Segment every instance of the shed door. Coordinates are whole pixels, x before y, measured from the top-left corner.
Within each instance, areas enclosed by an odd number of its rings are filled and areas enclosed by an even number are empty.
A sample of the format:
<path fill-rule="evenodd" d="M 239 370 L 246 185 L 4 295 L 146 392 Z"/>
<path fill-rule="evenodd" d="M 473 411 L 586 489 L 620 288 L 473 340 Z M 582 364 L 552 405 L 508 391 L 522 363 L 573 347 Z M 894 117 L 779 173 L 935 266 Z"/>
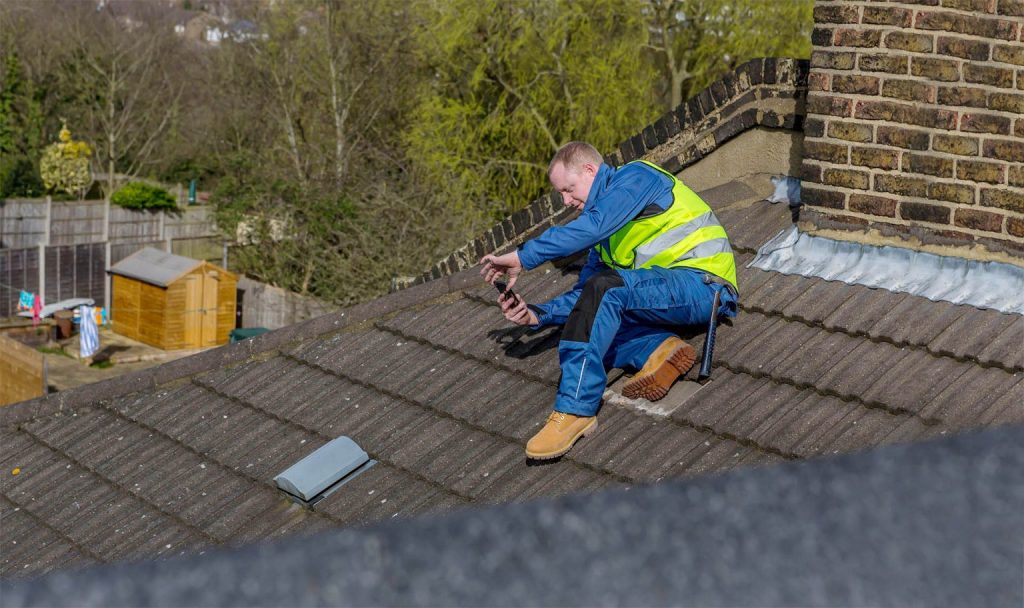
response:
<path fill-rule="evenodd" d="M 184 322 L 184 340 L 187 348 L 199 347 L 202 343 L 203 295 L 203 282 L 201 276 L 190 275 L 185 277 L 186 285 L 186 292 Z"/>
<path fill-rule="evenodd" d="M 218 294 L 219 280 L 207 274 L 202 276 L 203 293 L 202 336 L 201 346 L 212 346 L 216 345 L 216 341 L 218 308 Z"/>

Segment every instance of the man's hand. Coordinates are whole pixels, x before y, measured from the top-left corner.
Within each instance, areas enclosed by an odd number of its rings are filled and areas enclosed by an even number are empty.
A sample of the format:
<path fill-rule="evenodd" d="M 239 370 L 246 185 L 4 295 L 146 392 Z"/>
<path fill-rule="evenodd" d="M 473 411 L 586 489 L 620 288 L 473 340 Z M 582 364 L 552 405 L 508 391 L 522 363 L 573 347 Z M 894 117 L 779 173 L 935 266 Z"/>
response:
<path fill-rule="evenodd" d="M 498 296 L 498 303 L 506 319 L 516 324 L 527 326 L 537 325 L 539 321 L 535 313 L 529 309 L 525 301 L 519 295 L 512 295 L 502 294 Z"/>
<path fill-rule="evenodd" d="M 511 289 L 515 283 L 518 276 L 523 270 L 517 250 L 506 254 L 498 256 L 494 255 L 486 255 L 479 261 L 482 266 L 481 273 L 485 281 L 493 285 L 496 280 L 503 276 L 508 276 L 507 288 Z"/>

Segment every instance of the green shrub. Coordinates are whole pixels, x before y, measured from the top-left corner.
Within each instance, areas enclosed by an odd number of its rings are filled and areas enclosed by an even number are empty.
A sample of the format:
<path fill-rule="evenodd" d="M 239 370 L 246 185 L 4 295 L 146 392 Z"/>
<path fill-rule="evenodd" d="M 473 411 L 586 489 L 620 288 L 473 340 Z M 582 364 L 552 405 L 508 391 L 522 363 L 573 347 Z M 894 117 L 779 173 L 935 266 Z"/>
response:
<path fill-rule="evenodd" d="M 173 196 L 165 189 L 140 182 L 132 182 L 118 189 L 111 197 L 111 202 L 121 207 L 139 210 L 173 210 L 178 207 Z"/>
<path fill-rule="evenodd" d="M 27 197 L 37 197 L 43 194 L 44 187 L 33 162 L 28 157 L 17 155 L 10 155 L 0 158 L 0 198 Z"/>

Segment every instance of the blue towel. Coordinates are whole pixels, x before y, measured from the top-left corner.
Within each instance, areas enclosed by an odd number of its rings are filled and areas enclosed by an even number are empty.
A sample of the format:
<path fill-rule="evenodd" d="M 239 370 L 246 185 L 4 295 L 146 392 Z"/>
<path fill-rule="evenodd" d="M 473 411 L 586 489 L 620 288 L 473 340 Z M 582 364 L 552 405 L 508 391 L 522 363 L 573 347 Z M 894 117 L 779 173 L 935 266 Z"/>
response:
<path fill-rule="evenodd" d="M 35 294 L 21 290 L 19 294 L 18 310 L 31 310 L 33 306 L 34 299 L 34 295 Z"/>
<path fill-rule="evenodd" d="M 98 330 L 95 319 L 93 308 L 84 305 L 79 308 L 80 318 L 80 358 L 86 358 L 92 356 L 99 348 Z"/>

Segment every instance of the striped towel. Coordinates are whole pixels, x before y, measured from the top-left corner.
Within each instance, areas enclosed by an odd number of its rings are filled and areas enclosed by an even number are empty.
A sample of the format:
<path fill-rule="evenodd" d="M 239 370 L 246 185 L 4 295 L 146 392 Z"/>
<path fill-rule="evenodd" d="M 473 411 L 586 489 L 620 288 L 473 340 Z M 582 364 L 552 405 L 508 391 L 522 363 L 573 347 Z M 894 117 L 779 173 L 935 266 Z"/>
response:
<path fill-rule="evenodd" d="M 82 305 L 79 310 L 80 316 L 80 358 L 86 358 L 92 356 L 99 348 L 98 328 L 95 319 L 93 308 L 88 306 Z"/>

